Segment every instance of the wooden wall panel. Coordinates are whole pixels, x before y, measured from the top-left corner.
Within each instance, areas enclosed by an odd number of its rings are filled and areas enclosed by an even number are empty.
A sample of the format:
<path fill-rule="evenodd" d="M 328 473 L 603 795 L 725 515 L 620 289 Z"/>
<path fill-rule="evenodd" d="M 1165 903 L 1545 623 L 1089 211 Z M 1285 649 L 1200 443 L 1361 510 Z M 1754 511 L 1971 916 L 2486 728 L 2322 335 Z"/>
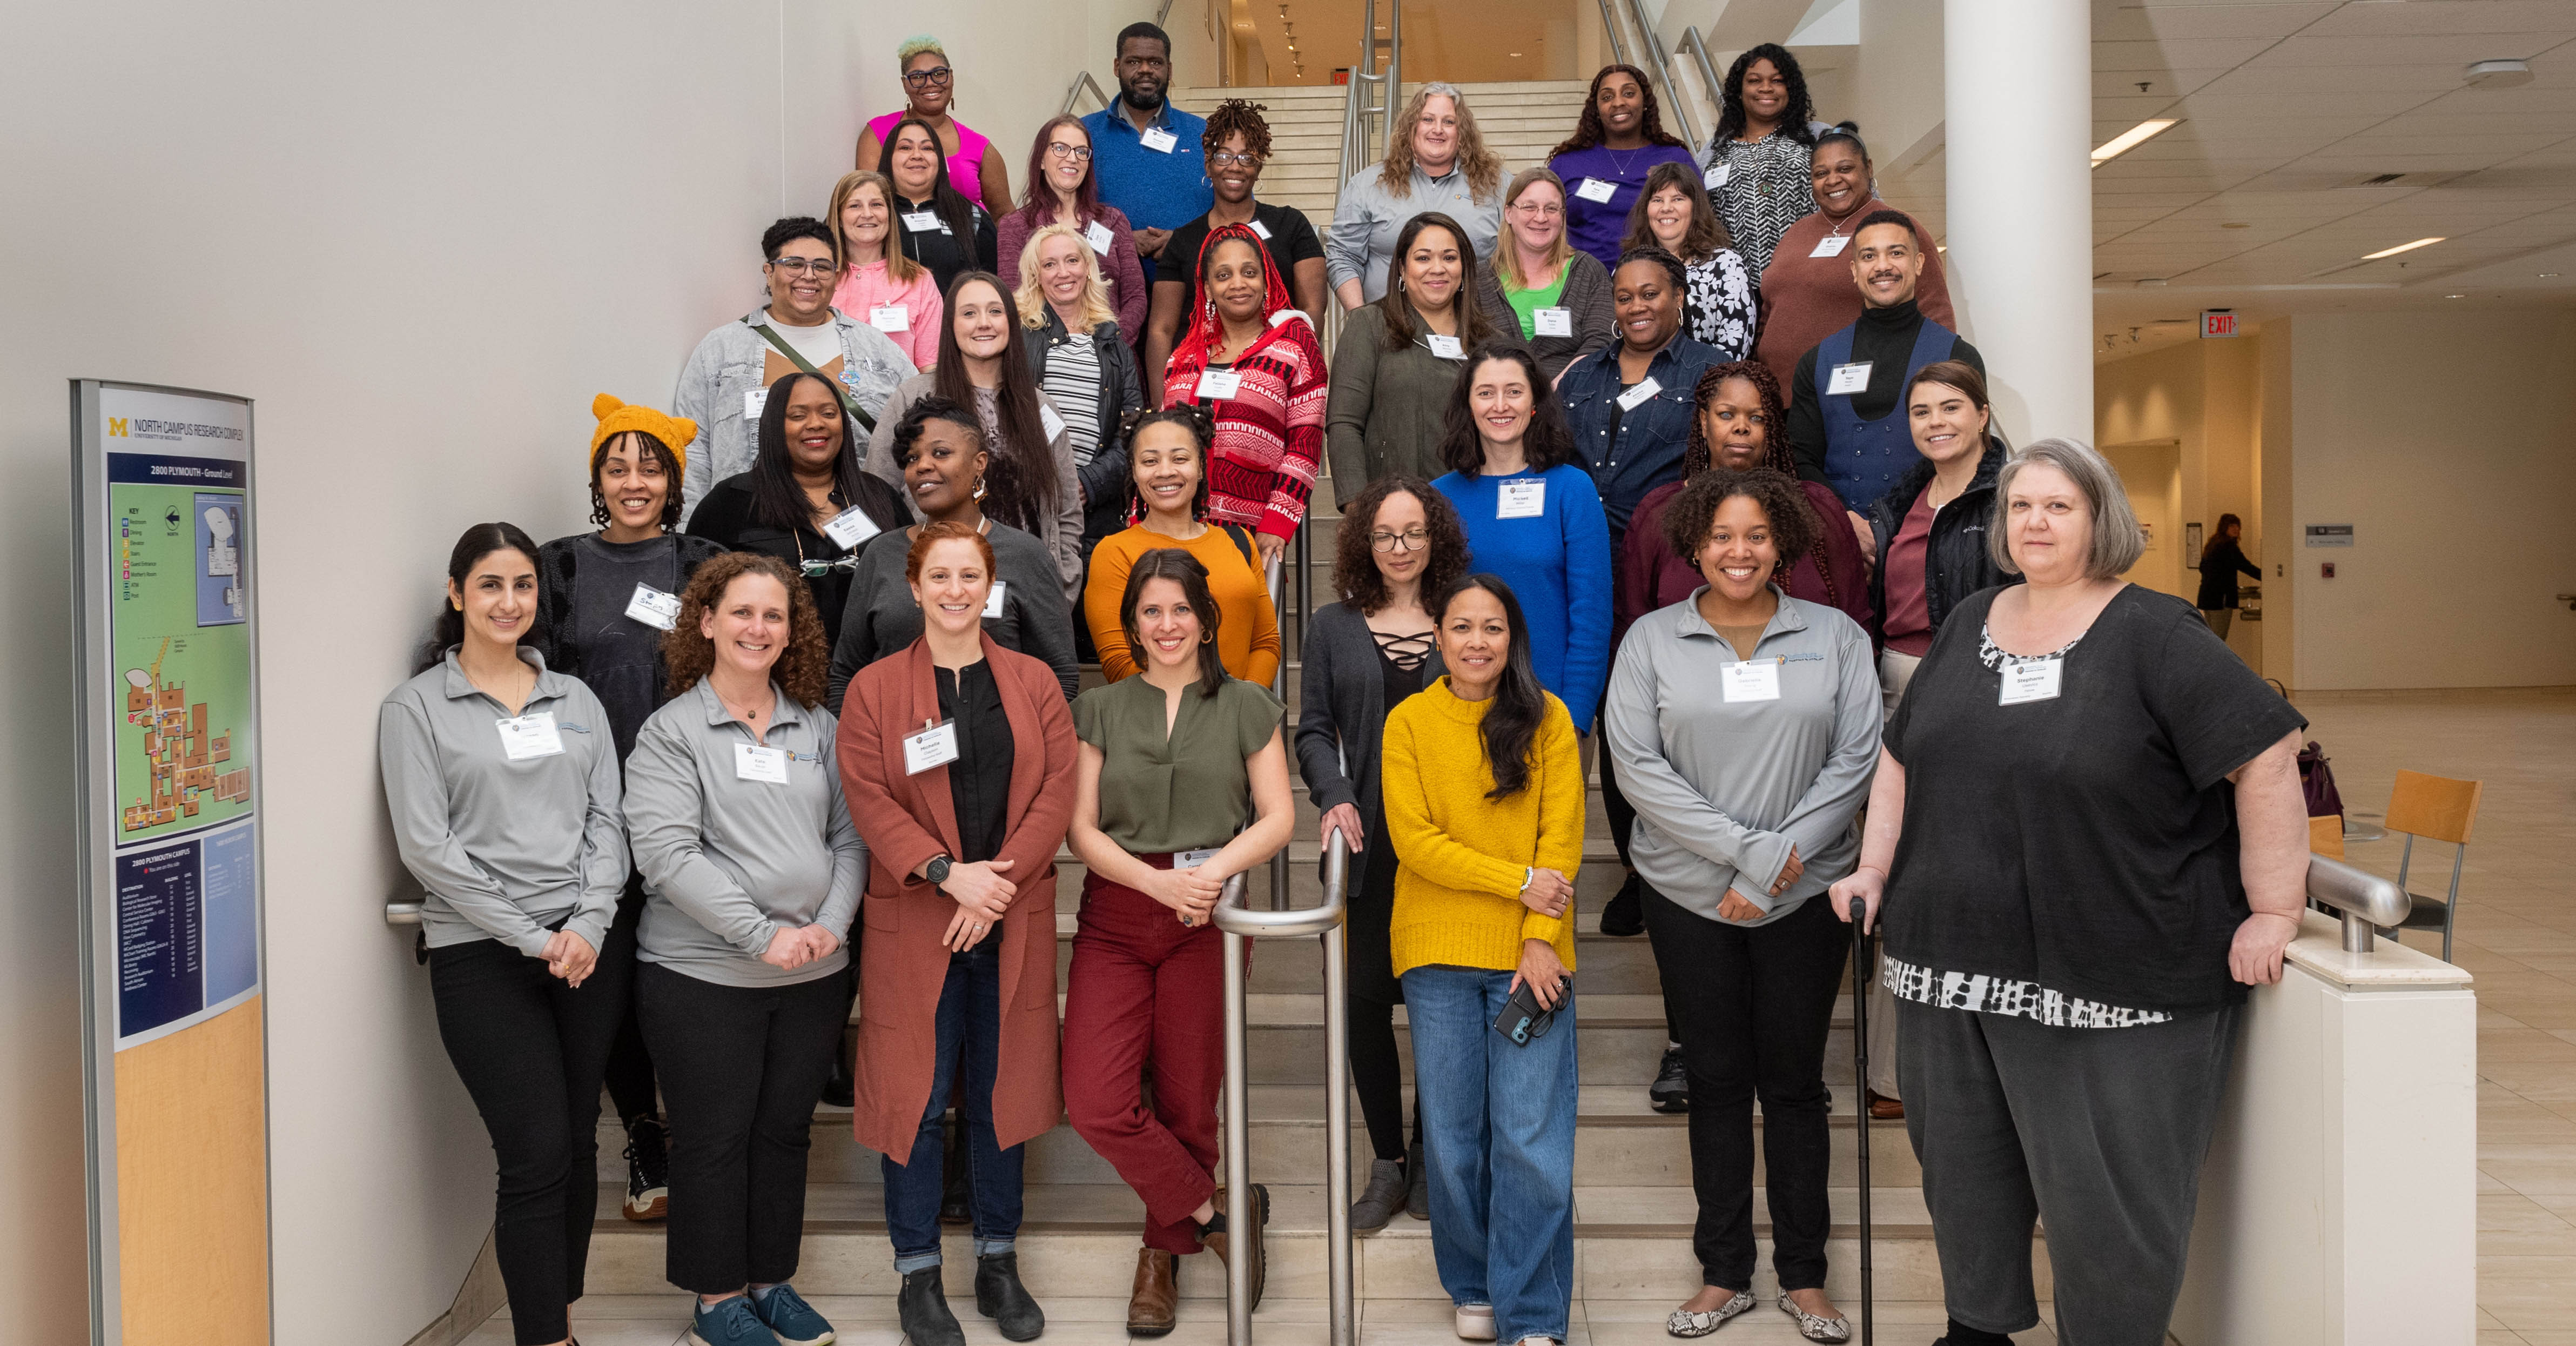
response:
<path fill-rule="evenodd" d="M 119 1053 L 115 1062 L 118 1200 L 124 1341 L 134 1346 L 265 1346 L 269 1333 L 262 1000 L 255 997 L 210 1021 Z"/>

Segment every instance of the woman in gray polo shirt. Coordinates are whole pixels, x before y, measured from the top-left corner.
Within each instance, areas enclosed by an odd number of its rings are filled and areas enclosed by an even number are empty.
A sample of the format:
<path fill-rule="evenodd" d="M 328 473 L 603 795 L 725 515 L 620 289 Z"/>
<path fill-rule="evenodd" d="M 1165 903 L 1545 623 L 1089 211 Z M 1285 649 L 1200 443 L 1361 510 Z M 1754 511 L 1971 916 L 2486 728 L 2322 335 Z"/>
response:
<path fill-rule="evenodd" d="M 1778 471 L 1712 469 L 1691 480 L 1664 515 L 1666 540 L 1706 581 L 1691 598 L 1640 617 L 1622 643 L 1610 681 L 1603 730 L 1623 789 L 1638 813 L 1630 851 L 1645 882 L 1645 916 L 1689 1071 L 1692 1168 L 1699 1210 L 1693 1242 L 1705 1285 L 1666 1322 L 1672 1336 L 1699 1337 L 1753 1306 L 1752 1103 L 1760 1097 L 1780 1308 L 1810 1341 L 1844 1342 L 1851 1328 L 1825 1295 L 1829 1132 L 1822 1055 L 1851 935 L 1821 899 L 1829 885 L 1853 869 L 1860 841 L 1855 821 L 1876 763 L 1882 707 L 1869 637 L 1843 612 L 1782 594 L 1773 579 L 1819 543 L 1819 523 L 1795 481 Z"/>
<path fill-rule="evenodd" d="M 422 919 L 441 1040 L 487 1126 L 498 1163 L 496 1250 L 519 1346 L 548 1346 L 568 1340 L 567 1304 L 579 1297 L 596 1203 L 596 1122 L 602 1077 L 627 1001 L 631 963 L 599 960 L 627 872 L 617 755 L 605 711 L 587 687 L 543 663 L 536 544 L 514 525 L 488 522 L 467 530 L 450 554 L 448 598 L 415 676 L 390 693 L 379 712 L 380 762 L 398 853 L 425 891 Z"/>
<path fill-rule="evenodd" d="M 853 998 L 846 940 L 859 903 L 867 859 L 831 759 L 837 721 L 822 705 L 827 657 L 812 594 L 783 561 L 735 552 L 704 564 L 692 577 L 664 651 L 674 696 L 643 725 L 627 766 L 626 818 L 648 895 L 638 954 L 636 1006 L 661 1079 L 672 1130 L 667 1278 L 698 1295 L 693 1338 L 712 1344 L 775 1340 L 797 1346 L 830 1340 L 831 1328 L 787 1283 L 798 1267 L 811 1119 Z"/>

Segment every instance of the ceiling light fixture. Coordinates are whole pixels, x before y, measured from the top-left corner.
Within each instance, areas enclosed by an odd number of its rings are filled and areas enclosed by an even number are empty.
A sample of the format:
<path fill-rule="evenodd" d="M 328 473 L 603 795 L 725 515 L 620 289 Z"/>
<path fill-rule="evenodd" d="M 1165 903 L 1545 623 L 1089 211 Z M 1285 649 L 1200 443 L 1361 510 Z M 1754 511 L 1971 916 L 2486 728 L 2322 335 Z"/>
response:
<path fill-rule="evenodd" d="M 2502 89 L 2518 87 L 2532 82 L 2534 75 L 2526 61 L 2518 59 L 2480 60 L 2468 65 L 2465 74 L 2468 87 L 2480 89 Z"/>
<path fill-rule="evenodd" d="M 2150 288 L 2163 287 L 2168 284 L 2168 279 L 2160 277 L 2139 278 L 2134 284 L 2140 288 Z"/>
<path fill-rule="evenodd" d="M 2467 297 L 2463 294 L 2457 293 L 2445 295 L 2445 299 L 2461 299 Z"/>
<path fill-rule="evenodd" d="M 2165 118 L 2150 118 L 2093 150 L 2090 156 L 2092 164 L 2096 167 L 2126 152 L 2178 124 L 2181 119 Z"/>
<path fill-rule="evenodd" d="M 2379 260 L 2445 241 L 2446 235 L 2423 238 L 2363 255 L 2362 260 Z"/>
<path fill-rule="evenodd" d="M 2222 229 L 2237 230 L 2252 228 L 2250 222 L 2222 222 Z"/>

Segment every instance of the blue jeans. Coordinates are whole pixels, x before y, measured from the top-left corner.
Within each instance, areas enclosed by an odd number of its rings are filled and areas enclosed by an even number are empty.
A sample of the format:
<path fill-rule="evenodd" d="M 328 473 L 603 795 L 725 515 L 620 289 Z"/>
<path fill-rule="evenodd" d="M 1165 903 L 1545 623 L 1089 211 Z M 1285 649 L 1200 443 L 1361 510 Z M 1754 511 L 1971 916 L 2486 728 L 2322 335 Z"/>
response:
<path fill-rule="evenodd" d="M 972 1196 L 974 1247 L 978 1255 L 1011 1251 L 1022 1216 L 1024 1147 L 998 1148 L 991 1107 L 998 1055 L 999 932 L 962 954 L 952 954 L 936 1013 L 934 1075 L 924 1114 L 906 1165 L 882 1158 L 887 1221 L 899 1274 L 941 1265 L 940 1209 L 943 1196 L 943 1118 L 954 1090 L 962 1118 Z"/>
<path fill-rule="evenodd" d="M 1565 1004 L 1545 1036 L 1517 1046 L 1491 1028 L 1507 1000 L 1511 972 L 1446 966 L 1412 968 L 1401 979 L 1410 1022 L 1420 1114 L 1424 1130 L 1434 1256 L 1443 1285 L 1457 1304 L 1491 1304 L 1501 1343 L 1535 1336 L 1567 1340 L 1574 1264 L 1572 1180 L 1579 1081 L 1573 1004 Z"/>

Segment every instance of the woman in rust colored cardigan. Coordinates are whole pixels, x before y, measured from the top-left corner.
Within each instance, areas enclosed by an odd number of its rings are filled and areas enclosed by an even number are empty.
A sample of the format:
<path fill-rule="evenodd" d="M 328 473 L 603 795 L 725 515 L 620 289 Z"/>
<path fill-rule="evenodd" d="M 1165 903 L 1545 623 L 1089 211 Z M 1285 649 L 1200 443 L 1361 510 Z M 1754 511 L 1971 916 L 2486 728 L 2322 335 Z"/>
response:
<path fill-rule="evenodd" d="M 898 1315 L 914 1346 L 962 1346 L 964 1335 L 945 1301 L 940 1268 L 943 1116 L 953 1098 L 961 1112 L 972 1179 L 976 1305 L 1010 1341 L 1028 1341 L 1043 1331 L 1044 1315 L 1019 1282 L 1014 1244 L 1021 1213 L 1023 1145 L 1060 1118 L 1053 860 L 1073 808 L 1076 739 L 1058 678 L 1045 662 L 1002 648 L 981 631 L 981 615 L 994 588 L 994 552 L 979 532 L 960 523 L 921 524 L 908 544 L 906 575 L 925 616 L 924 634 L 905 651 L 859 670 L 844 701 L 837 752 L 851 811 L 872 851 L 859 957 L 865 994 L 858 1037 L 855 1136 L 883 1158 L 887 1220 L 902 1284 Z"/>

